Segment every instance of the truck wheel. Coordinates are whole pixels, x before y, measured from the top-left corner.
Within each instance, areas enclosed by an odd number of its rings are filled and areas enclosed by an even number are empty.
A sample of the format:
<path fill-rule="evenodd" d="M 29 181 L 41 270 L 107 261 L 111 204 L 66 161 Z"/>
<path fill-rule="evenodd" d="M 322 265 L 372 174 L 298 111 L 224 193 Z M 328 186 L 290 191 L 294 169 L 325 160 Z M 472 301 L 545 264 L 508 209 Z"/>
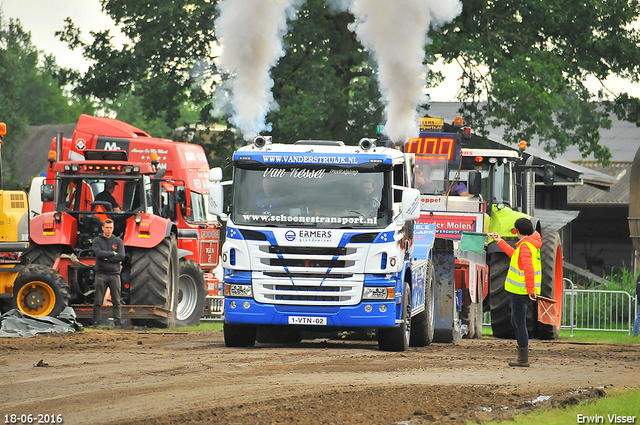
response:
<path fill-rule="evenodd" d="M 510 293 L 504 289 L 504 284 L 511 259 L 505 253 L 499 252 L 490 254 L 489 264 L 490 282 L 490 300 L 491 322 L 493 336 L 500 338 L 511 339 L 515 339 L 515 334 L 511 320 L 511 316 Z M 527 313 L 527 326 L 530 337 L 535 336 L 535 323 L 537 319 L 537 314 L 534 314 L 532 306 L 534 303 L 530 301 Z"/>
<path fill-rule="evenodd" d="M 25 267 L 18 275 L 14 283 L 12 304 L 12 308 L 16 308 L 20 311 L 31 316 L 40 317 L 48 316 L 57 317 L 67 305 L 70 297 L 69 292 L 69 288 L 63 277 L 56 271 L 46 266 L 32 264 Z"/>
<path fill-rule="evenodd" d="M 224 323 L 223 328 L 225 346 L 230 347 L 249 347 L 255 345 L 256 333 L 257 328 L 253 326 L 240 325 Z"/>
<path fill-rule="evenodd" d="M 463 305 L 460 314 L 461 325 L 462 324 L 467 326 L 467 333 L 462 336 L 463 339 L 468 339 L 475 338 L 477 309 L 477 305 L 474 301 L 468 305 Z"/>
<path fill-rule="evenodd" d="M 432 262 L 429 260 L 427 268 L 425 287 L 425 310 L 411 319 L 411 327 L 410 345 L 415 347 L 428 346 L 433 342 L 435 325 L 435 300 L 433 288 L 435 278 L 435 274 Z"/>
<path fill-rule="evenodd" d="M 148 322 L 150 326 L 166 328 L 175 326 L 178 300 L 177 292 L 178 282 L 178 270 L 177 247 L 174 235 L 164 239 L 158 246 L 149 249 L 141 248 L 132 249 L 131 262 L 130 285 L 130 305 L 152 305 L 162 307 L 170 311 L 170 317 L 154 319 Z M 135 324 L 143 324 L 136 320 Z"/>
<path fill-rule="evenodd" d="M 202 270 L 192 259 L 180 260 L 179 273 L 178 296 L 178 302 L 176 318 L 176 326 L 193 326 L 198 325 L 203 314 L 207 296 L 206 283 Z"/>
<path fill-rule="evenodd" d="M 483 304 L 482 297 L 484 284 L 480 281 L 477 286 L 477 296 L 480 301 L 476 303 L 476 316 L 474 333 L 473 338 L 478 339 L 482 337 L 483 329 Z"/>
<path fill-rule="evenodd" d="M 380 328 L 378 331 L 378 338 L 379 348 L 384 351 L 406 351 L 409 347 L 411 328 L 411 289 L 408 283 L 404 282 L 404 292 L 401 305 L 402 319 L 401 325 L 393 328 Z"/>
<path fill-rule="evenodd" d="M 499 252 L 490 254 L 489 264 L 490 272 L 490 306 L 492 331 L 494 336 L 500 338 L 507 338 L 511 339 L 515 337 L 514 330 L 511 321 L 511 316 L 510 295 L 504 288 L 504 284 L 510 262 L 510 257 L 503 253 Z"/>
<path fill-rule="evenodd" d="M 542 272 L 541 295 L 553 299 L 557 301 L 555 305 L 557 313 L 556 320 L 557 326 L 544 324 L 540 322 L 536 322 L 536 335 L 538 339 L 548 340 L 557 339 L 559 335 L 564 297 L 564 291 L 561 238 L 557 232 L 549 231 L 545 231 L 542 236 L 541 258 L 542 266 Z"/>
<path fill-rule="evenodd" d="M 62 252 L 62 247 L 58 245 L 38 245 L 32 242 L 30 249 L 23 254 L 27 259 L 29 264 L 36 264 L 43 265 L 48 267 L 52 267 L 54 263 L 60 256 Z"/>

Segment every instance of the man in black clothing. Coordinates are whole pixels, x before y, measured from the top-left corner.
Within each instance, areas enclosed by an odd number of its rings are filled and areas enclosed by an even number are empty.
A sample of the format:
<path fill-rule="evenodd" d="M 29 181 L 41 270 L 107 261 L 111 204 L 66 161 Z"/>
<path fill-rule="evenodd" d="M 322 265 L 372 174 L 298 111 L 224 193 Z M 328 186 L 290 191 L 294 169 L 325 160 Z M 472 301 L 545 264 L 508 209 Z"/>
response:
<path fill-rule="evenodd" d="M 113 235 L 114 223 L 112 219 L 106 219 L 102 225 L 103 235 L 97 236 L 93 241 L 93 252 L 96 257 L 95 272 L 95 294 L 93 310 L 93 327 L 98 329 L 101 318 L 102 306 L 106 288 L 110 288 L 113 307 L 113 314 L 116 327 L 121 327 L 121 282 L 120 277 L 121 263 L 125 257 L 124 245 L 122 241 L 119 237 Z"/>
<path fill-rule="evenodd" d="M 112 206 L 113 211 L 120 211 L 121 209 L 115 198 L 113 197 L 113 193 L 117 184 L 113 179 L 109 179 L 105 181 L 105 186 L 104 190 L 95 197 L 94 201 L 98 201 L 109 202 Z"/>

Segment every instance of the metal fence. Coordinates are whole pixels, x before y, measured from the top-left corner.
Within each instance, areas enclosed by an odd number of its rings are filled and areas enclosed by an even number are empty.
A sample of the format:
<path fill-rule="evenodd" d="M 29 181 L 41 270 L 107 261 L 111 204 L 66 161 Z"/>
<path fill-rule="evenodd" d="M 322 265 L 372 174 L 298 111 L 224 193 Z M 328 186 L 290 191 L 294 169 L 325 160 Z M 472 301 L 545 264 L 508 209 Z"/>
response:
<path fill-rule="evenodd" d="M 617 331 L 631 333 L 636 314 L 638 300 L 625 291 L 601 290 L 590 290 L 578 289 L 571 280 L 565 278 L 565 288 L 561 328 L 571 330 L 571 337 L 574 330 Z"/>
<path fill-rule="evenodd" d="M 635 321 L 638 304 L 638 296 L 633 297 L 625 291 L 591 290 L 578 289 L 571 280 L 565 278 L 565 287 L 561 328 L 570 330 L 573 337 L 573 330 L 614 331 L 631 333 Z M 483 326 L 491 326 L 490 313 L 486 312 L 483 317 Z"/>

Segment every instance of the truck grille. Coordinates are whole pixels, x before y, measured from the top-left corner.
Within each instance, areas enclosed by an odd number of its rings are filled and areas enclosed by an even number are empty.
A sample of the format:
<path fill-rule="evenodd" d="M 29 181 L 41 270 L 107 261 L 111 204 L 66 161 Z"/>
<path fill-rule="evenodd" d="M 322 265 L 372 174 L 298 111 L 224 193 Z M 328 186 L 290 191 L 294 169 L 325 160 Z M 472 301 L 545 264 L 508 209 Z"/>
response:
<path fill-rule="evenodd" d="M 315 303 L 320 302 L 328 304 L 342 304 L 353 303 L 354 299 L 359 299 L 360 289 L 358 285 L 348 285 L 348 281 L 346 285 L 339 285 L 335 286 L 329 285 L 310 285 L 278 284 L 264 284 L 260 285 L 260 297 L 263 302 L 285 302 L 297 304 L 302 304 L 311 302 Z"/>
<path fill-rule="evenodd" d="M 342 268 L 346 267 L 346 261 L 342 260 L 331 260 L 309 259 L 302 259 L 280 258 L 271 258 L 269 264 L 269 265 L 274 266 L 294 267 L 319 268 Z"/>
<path fill-rule="evenodd" d="M 269 246 L 269 253 L 276 254 L 308 255 L 328 255 L 332 256 L 347 255 L 347 248 L 316 247 L 285 246 Z"/>

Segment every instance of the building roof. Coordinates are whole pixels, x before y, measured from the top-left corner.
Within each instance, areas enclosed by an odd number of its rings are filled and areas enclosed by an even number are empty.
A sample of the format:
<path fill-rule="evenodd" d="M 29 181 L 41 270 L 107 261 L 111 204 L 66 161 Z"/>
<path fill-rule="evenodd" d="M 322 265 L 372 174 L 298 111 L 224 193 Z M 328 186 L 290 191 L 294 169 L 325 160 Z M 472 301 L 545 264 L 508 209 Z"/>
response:
<path fill-rule="evenodd" d="M 629 203 L 629 174 L 632 161 L 640 145 L 640 132 L 635 124 L 619 120 L 614 116 L 610 116 L 612 123 L 612 129 L 601 129 L 601 144 L 607 146 L 612 154 L 612 162 L 609 167 L 604 167 L 591 156 L 584 159 L 576 146 L 569 146 L 564 153 L 555 158 L 551 158 L 544 150 L 536 137 L 530 142 L 531 146 L 525 151 L 537 158 L 535 163 L 548 163 L 562 166 L 562 172 L 555 181 L 559 184 L 565 184 L 569 186 L 567 203 L 572 204 L 624 205 Z M 458 102 L 431 102 L 427 113 L 432 116 L 443 117 L 447 121 L 453 121 L 462 104 Z M 512 145 L 508 144 L 503 140 L 504 128 L 490 128 L 489 139 L 512 150 L 516 148 Z"/>
<path fill-rule="evenodd" d="M 601 190 L 595 187 L 589 186 L 581 186 L 569 187 L 567 191 L 567 204 L 591 204 L 595 203 L 601 205 L 627 205 L 629 202 L 629 191 L 631 168 L 631 161 L 612 161 L 609 166 L 603 167 L 599 162 L 595 161 L 581 160 L 583 161 L 575 161 L 576 164 L 599 172 L 610 176 L 617 181 L 608 191 Z"/>
<path fill-rule="evenodd" d="M 30 126 L 28 138 L 18 145 L 16 149 L 11 152 L 12 159 L 15 164 L 24 164 L 15 168 L 14 170 L 19 182 L 29 185 L 34 177 L 38 176 L 42 173 L 46 173 L 48 165 L 48 153 L 51 149 L 52 140 L 56 137 L 56 132 L 62 132 L 65 136 L 70 137 L 74 132 L 76 125 L 75 123 L 60 125 L 52 125 Z"/>
<path fill-rule="evenodd" d="M 609 115 L 612 122 L 612 129 L 600 129 L 600 144 L 608 147 L 612 154 L 611 161 L 631 161 L 640 147 L 640 132 L 638 128 L 634 123 L 619 120 L 613 115 Z M 430 108 L 426 113 L 432 116 L 444 118 L 446 122 L 452 122 L 457 115 L 462 103 L 458 102 L 430 102 Z M 592 155 L 583 158 L 576 145 L 568 146 L 566 151 L 557 157 L 563 160 L 567 161 L 596 160 Z M 488 138 L 499 142 L 503 142 L 504 128 L 498 127 L 497 129 L 489 128 L 491 134 Z M 544 151 L 544 147 L 540 144 L 538 139 L 534 137 L 530 142 L 532 146 Z"/>

